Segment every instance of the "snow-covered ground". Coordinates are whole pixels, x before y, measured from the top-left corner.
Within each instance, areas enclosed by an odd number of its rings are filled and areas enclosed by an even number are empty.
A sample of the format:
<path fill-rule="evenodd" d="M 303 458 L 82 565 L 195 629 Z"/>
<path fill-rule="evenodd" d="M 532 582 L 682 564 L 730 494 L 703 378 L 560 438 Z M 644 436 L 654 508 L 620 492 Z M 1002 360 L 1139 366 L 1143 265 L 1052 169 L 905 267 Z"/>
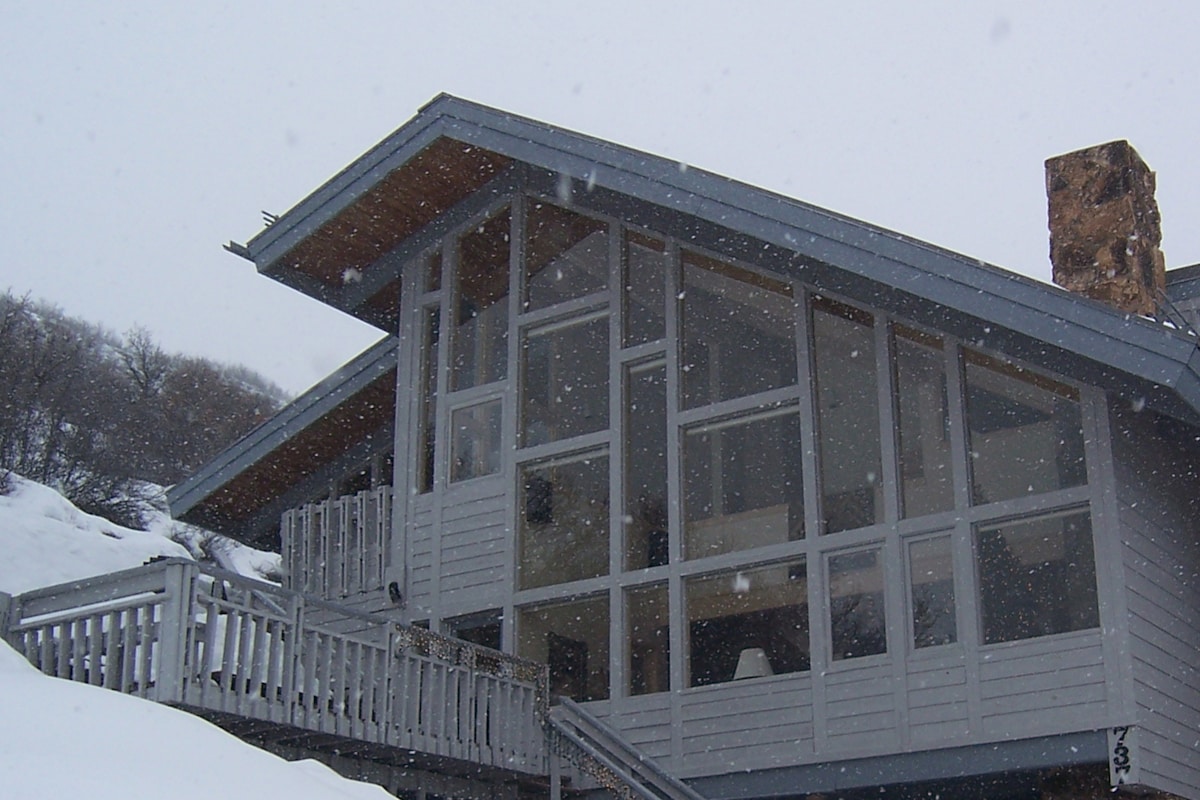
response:
<path fill-rule="evenodd" d="M 42 676 L 8 645 L 0 641 L 0 796 L 7 800 L 79 797 L 91 800 L 133 800 L 137 798 L 169 797 L 173 800 L 256 800 L 276 796 L 322 800 L 379 800 L 390 796 L 382 788 L 344 779 L 316 761 L 290 763 L 244 743 L 216 727 L 190 714 L 109 690 Z M 9 494 L 0 496 L 0 590 L 11 594 L 137 566 L 154 556 L 190 557 L 189 550 L 168 538 L 173 534 L 193 546 L 203 532 L 180 528 L 164 516 L 151 520 L 151 532 L 127 529 L 80 511 L 55 491 L 12 474 Z M 234 545 L 222 546 L 221 565 L 251 576 L 278 571 L 277 556 Z"/>

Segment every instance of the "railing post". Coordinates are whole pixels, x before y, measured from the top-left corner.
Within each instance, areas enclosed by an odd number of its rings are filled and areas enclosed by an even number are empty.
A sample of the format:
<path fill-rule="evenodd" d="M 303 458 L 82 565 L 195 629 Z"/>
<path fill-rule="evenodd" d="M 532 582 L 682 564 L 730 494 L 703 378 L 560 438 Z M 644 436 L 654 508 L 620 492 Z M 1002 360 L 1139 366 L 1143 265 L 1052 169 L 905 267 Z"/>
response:
<path fill-rule="evenodd" d="M 193 623 L 193 590 L 197 569 L 195 564 L 180 562 L 168 564 L 164 570 L 164 600 L 159 623 L 158 652 L 155 681 L 155 700 L 161 703 L 182 703 L 185 698 L 185 669 L 187 644 Z"/>

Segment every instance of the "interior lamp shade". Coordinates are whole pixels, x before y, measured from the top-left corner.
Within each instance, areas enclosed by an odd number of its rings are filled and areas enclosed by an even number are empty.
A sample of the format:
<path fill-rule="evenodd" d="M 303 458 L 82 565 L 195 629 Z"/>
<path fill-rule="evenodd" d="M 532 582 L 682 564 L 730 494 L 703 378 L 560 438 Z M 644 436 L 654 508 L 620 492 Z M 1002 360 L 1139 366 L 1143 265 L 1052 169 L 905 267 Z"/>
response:
<path fill-rule="evenodd" d="M 763 648 L 744 648 L 740 653 L 733 679 L 738 680 L 749 678 L 770 676 L 774 674 L 771 665 Z"/>

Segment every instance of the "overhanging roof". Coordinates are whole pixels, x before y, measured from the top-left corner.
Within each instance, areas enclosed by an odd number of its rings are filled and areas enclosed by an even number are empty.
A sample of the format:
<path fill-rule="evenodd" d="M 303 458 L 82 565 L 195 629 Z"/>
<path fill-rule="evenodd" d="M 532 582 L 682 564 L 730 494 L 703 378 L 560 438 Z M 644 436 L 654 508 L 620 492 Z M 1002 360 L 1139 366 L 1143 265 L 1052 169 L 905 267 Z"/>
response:
<path fill-rule="evenodd" d="M 237 250 L 267 274 L 349 312 L 394 330 L 400 265 L 413 252 L 405 245 L 472 194 L 508 191 L 515 183 L 514 171 L 523 165 L 577 181 L 588 193 L 628 198 L 764 243 L 790 255 L 792 271 L 806 278 L 837 272 L 862 285 L 904 294 L 927 311 L 945 309 L 946 330 L 1000 349 L 1014 346 L 1022 357 L 1082 379 L 1105 381 L 1111 388 L 1141 397 L 1165 412 L 1195 422 L 1200 421 L 1200 363 L 1194 338 L 1151 321 L 1127 315 L 1060 289 L 890 231 L 698 169 L 681 170 L 675 162 L 442 94 L 421 109 L 415 117 Z"/>
<path fill-rule="evenodd" d="M 281 487 L 295 486 L 346 452 L 365 437 L 391 425 L 394 418 L 398 338 L 385 337 L 230 446 L 192 476 L 167 490 L 167 498 L 173 517 L 226 533 L 245 534 L 244 524 L 280 496 Z"/>

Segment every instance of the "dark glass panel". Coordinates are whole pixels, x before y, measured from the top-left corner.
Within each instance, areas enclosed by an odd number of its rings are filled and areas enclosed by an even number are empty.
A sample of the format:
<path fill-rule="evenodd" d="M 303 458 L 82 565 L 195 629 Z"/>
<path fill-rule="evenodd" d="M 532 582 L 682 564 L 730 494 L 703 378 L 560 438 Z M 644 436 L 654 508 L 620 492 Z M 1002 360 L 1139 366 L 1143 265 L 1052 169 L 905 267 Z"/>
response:
<path fill-rule="evenodd" d="M 439 341 L 440 319 L 438 306 L 424 308 L 421 337 L 423 356 L 421 378 L 421 407 L 419 423 L 418 447 L 417 488 L 422 493 L 431 491 L 434 483 L 436 449 L 437 367 L 439 355 Z"/>
<path fill-rule="evenodd" d="M 882 518 L 880 435 L 875 346 L 872 316 L 866 312 L 829 300 L 817 299 L 813 305 L 814 352 L 817 390 L 821 462 L 822 515 L 827 534 L 878 523 Z"/>
<path fill-rule="evenodd" d="M 669 561 L 667 494 L 666 364 L 658 362 L 633 366 L 628 369 L 625 439 L 625 561 L 628 570 L 665 565 Z"/>
<path fill-rule="evenodd" d="M 534 310 L 603 290 L 608 286 L 608 261 L 607 226 L 604 222 L 583 216 L 551 204 L 530 200 L 526 220 L 526 264 L 525 309 Z"/>
<path fill-rule="evenodd" d="M 982 504 L 1086 484 L 1086 472 L 1081 412 L 1077 393 L 1073 388 L 1018 366 L 969 351 L 965 355 L 968 429 L 974 504 Z"/>
<path fill-rule="evenodd" d="M 735 571 L 685 580 L 688 639 L 689 686 L 698 686 L 747 678 L 804 671 L 810 668 L 809 630 L 806 569 L 803 561 Z"/>
<path fill-rule="evenodd" d="M 1067 515 L 1012 522 L 979 529 L 977 535 L 978 578 L 980 584 L 984 643 L 988 644 L 1093 628 L 1099 625 L 1092 530 L 1088 513 L 1080 512 Z"/>
<path fill-rule="evenodd" d="M 607 595 L 521 609 L 518 614 L 518 656 L 549 665 L 550 694 L 565 696 L 580 702 L 605 699 L 609 696 L 609 618 Z"/>
<path fill-rule="evenodd" d="M 504 379 L 506 375 L 510 246 L 510 215 L 507 209 L 461 237 L 458 252 L 458 282 L 456 295 L 451 305 L 454 323 L 451 359 L 452 390 L 459 390 Z"/>
<path fill-rule="evenodd" d="M 520 508 L 517 582 L 520 589 L 564 583 L 608 574 L 609 538 L 609 463 L 607 455 L 594 455 L 558 463 L 527 466 L 522 469 L 518 487 Z"/>
<path fill-rule="evenodd" d="M 795 384 L 797 377 L 795 351 L 793 301 L 790 288 L 785 284 L 717 260 L 686 252 L 683 256 L 682 335 L 682 365 L 683 407 L 691 408 Z"/>
<path fill-rule="evenodd" d="M 502 405 L 500 399 L 454 410 L 451 415 L 451 433 L 452 459 L 450 478 L 452 482 L 493 474 L 500 471 Z"/>
<path fill-rule="evenodd" d="M 940 536 L 911 542 L 908 547 L 908 561 L 911 593 L 910 602 L 913 625 L 913 645 L 917 648 L 947 644 L 957 641 L 957 634 L 951 541 L 950 536 Z"/>
<path fill-rule="evenodd" d="M 887 649 L 884 596 L 884 577 L 880 550 L 872 549 L 829 556 L 829 567 L 832 653 L 834 661 L 885 653 Z"/>
<path fill-rule="evenodd" d="M 669 634 L 668 592 L 665 583 L 652 586 L 629 589 L 626 594 L 626 613 L 629 642 L 628 665 L 628 695 L 636 695 L 666 691 L 670 691 L 669 670 Z"/>
<path fill-rule="evenodd" d="M 529 447 L 608 428 L 608 389 L 609 385 L 608 316 L 600 315 L 550 326 L 528 332 L 522 345 L 525 365 L 522 387 L 522 445 Z"/>
<path fill-rule="evenodd" d="M 687 430 L 684 437 L 685 558 L 692 559 L 795 540 L 803 538 L 803 504 L 799 415 L 792 408 L 764 416 L 728 420 Z"/>
<path fill-rule="evenodd" d="M 665 298 L 666 250 L 664 242 L 627 231 L 624 243 L 624 280 L 625 346 L 632 346 L 660 339 L 665 336 Z"/>
<path fill-rule="evenodd" d="M 894 330 L 896 407 L 898 430 L 899 470 L 903 517 L 909 518 L 953 509 L 954 501 L 950 446 L 947 383 L 942 341 L 938 338 L 897 326 Z"/>

